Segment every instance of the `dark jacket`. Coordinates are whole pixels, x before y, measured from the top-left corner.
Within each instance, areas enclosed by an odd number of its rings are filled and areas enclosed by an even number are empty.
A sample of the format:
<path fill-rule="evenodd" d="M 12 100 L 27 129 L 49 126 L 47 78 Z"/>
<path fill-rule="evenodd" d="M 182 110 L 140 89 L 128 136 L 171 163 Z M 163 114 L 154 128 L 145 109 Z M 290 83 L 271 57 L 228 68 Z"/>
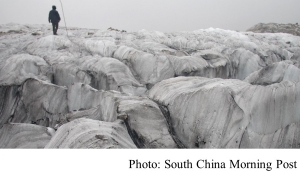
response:
<path fill-rule="evenodd" d="M 48 18 L 50 23 L 50 21 L 53 23 L 57 23 L 61 20 L 60 17 L 59 13 L 55 10 L 51 10 L 49 13 L 49 18 Z"/>

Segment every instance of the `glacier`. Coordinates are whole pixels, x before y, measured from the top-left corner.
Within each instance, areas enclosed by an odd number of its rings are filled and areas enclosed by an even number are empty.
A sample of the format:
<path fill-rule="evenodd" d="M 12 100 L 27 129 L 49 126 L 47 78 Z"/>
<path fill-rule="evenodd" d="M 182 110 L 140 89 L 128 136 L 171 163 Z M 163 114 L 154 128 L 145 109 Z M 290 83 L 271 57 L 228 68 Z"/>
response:
<path fill-rule="evenodd" d="M 240 32 L 215 28 L 169 33 L 143 30 L 132 32 L 120 31 L 111 28 L 107 30 L 88 29 L 71 27 L 66 33 L 63 26 L 58 32 L 58 36 L 52 35 L 52 28 L 47 25 L 28 25 L 11 23 L 0 25 L 0 148 L 156 148 L 300 148 L 300 37 L 293 34 L 262 31 L 263 25 L 258 25 L 246 32 Z M 290 26 L 276 25 L 286 27 Z"/>

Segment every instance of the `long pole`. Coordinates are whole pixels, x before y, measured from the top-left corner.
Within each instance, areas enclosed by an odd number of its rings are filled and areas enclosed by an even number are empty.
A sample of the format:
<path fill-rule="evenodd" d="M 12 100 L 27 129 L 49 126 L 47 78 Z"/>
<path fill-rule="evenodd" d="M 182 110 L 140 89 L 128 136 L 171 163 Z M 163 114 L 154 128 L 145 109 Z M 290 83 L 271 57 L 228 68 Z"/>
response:
<path fill-rule="evenodd" d="M 64 13 L 62 1 L 60 0 L 61 5 L 64 19 L 66 29 L 67 35 L 68 39 L 69 38 L 68 33 L 66 22 Z"/>

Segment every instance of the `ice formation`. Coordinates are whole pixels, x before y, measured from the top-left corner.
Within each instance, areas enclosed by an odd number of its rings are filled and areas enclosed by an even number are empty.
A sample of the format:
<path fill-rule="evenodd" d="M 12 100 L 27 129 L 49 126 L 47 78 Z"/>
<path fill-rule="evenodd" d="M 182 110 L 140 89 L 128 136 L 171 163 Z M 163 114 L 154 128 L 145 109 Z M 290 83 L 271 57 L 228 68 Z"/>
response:
<path fill-rule="evenodd" d="M 69 28 L 68 35 L 64 29 L 59 29 L 58 36 L 52 35 L 51 27 L 46 25 L 33 25 L 5 24 L 0 27 L 0 148 L 7 148 L 300 148 L 300 142 L 300 69 L 300 37 L 283 33 L 267 33 L 239 32 L 212 28 L 186 32 L 177 32 L 167 33 L 143 30 L 136 32 L 117 31 L 113 29 L 99 30 L 76 28 Z"/>

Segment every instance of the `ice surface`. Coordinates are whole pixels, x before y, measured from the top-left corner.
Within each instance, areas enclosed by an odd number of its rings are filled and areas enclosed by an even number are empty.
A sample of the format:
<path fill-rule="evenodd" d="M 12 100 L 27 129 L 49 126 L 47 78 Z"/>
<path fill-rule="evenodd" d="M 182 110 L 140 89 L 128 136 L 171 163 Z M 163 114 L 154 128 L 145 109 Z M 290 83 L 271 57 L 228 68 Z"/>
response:
<path fill-rule="evenodd" d="M 68 36 L 64 29 L 60 28 L 57 36 L 52 35 L 52 27 L 45 25 L 23 25 L 10 23 L 0 26 L 0 148 L 163 148 L 300 148 L 299 82 L 300 78 L 300 37 L 280 31 L 295 26 L 289 25 L 260 25 L 253 28 L 253 32 L 241 32 L 211 28 L 185 32 L 174 32 L 168 33 L 143 30 L 135 32 L 119 31 L 111 28 L 107 30 L 97 30 L 77 28 L 68 28 Z M 261 30 L 278 28 L 274 33 Z"/>

